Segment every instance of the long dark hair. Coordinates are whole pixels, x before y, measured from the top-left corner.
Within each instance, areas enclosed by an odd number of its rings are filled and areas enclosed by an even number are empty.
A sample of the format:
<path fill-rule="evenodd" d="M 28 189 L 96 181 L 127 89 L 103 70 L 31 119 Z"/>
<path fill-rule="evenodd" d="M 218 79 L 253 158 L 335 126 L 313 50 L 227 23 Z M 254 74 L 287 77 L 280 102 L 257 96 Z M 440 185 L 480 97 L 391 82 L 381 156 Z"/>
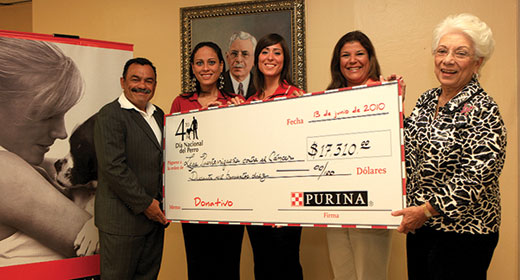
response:
<path fill-rule="evenodd" d="M 369 70 L 368 77 L 373 80 L 379 80 L 379 77 L 381 74 L 380 66 L 377 59 L 375 49 L 369 38 L 361 31 L 353 31 L 348 33 L 341 37 L 335 46 L 330 66 L 331 76 L 331 81 L 327 88 L 328 89 L 333 89 L 345 87 L 349 87 L 348 82 L 341 72 L 340 67 L 340 53 L 342 48 L 346 43 L 353 42 L 359 42 L 366 50 L 368 54 L 369 60 Z"/>
<path fill-rule="evenodd" d="M 190 79 L 195 81 L 195 89 L 192 91 L 182 95 L 186 97 L 191 97 L 195 93 L 200 93 L 201 89 L 200 82 L 196 78 L 194 72 L 193 74 L 193 69 L 194 57 L 198 50 L 204 47 L 209 47 L 213 49 L 217 55 L 219 62 L 223 64 L 223 69 L 220 75 L 222 76 L 226 69 L 225 61 L 220 47 L 216 43 L 207 41 L 205 42 L 201 42 L 196 45 L 193 49 L 190 55 L 190 68 L 189 66 Z M 225 96 L 235 97 L 229 93 L 225 91 L 223 87 L 221 88 L 219 87 L 220 92 Z M 219 82 L 220 78 L 216 81 Z"/>
<path fill-rule="evenodd" d="M 254 52 L 255 58 L 254 62 L 255 66 L 254 71 L 254 84 L 257 91 L 262 92 L 265 90 L 265 78 L 263 73 L 259 70 L 258 63 L 258 58 L 262 50 L 267 47 L 280 43 L 282 47 L 284 58 L 283 66 L 282 70 L 280 74 L 280 78 L 279 83 L 282 84 L 285 80 L 289 85 L 293 85 L 291 78 L 290 69 L 290 52 L 286 42 L 284 38 L 280 35 L 275 33 L 271 33 L 262 37 L 258 42 Z"/>

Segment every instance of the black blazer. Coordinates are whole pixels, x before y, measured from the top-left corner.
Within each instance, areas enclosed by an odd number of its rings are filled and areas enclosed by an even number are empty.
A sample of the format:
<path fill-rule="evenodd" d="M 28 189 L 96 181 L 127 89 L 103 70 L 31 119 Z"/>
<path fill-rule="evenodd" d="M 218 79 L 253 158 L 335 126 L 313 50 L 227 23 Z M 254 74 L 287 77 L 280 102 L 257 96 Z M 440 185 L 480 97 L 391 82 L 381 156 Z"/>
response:
<path fill-rule="evenodd" d="M 234 90 L 232 82 L 230 75 L 229 70 L 223 74 L 224 78 L 224 89 L 226 92 L 239 94 L 234 91 Z M 247 100 L 248 98 L 256 93 L 256 88 L 255 90 L 253 75 L 253 71 L 251 71 L 250 74 L 250 78 L 249 85 L 246 92 L 245 99 Z"/>
<path fill-rule="evenodd" d="M 162 148 L 151 128 L 137 110 L 121 108 L 120 103 L 116 100 L 104 106 L 99 112 L 96 120 L 94 136 L 96 152 L 98 163 L 98 184 L 95 203 L 95 223 L 98 228 L 107 233 L 123 235 L 143 235 L 148 233 L 156 224 L 145 216 L 143 212 L 151 203 L 154 198 L 162 202 Z M 157 105 L 153 116 L 161 129 L 163 129 L 164 113 Z"/>

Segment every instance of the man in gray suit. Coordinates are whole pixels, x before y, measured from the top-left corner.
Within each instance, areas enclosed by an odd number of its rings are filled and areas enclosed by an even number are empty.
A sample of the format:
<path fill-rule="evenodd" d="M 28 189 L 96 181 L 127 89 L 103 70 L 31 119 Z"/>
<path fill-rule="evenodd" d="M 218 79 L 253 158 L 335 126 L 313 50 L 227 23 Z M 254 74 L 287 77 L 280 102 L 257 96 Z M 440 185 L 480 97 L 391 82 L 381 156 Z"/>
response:
<path fill-rule="evenodd" d="M 162 144 L 163 111 L 149 102 L 154 95 L 156 84 L 156 69 L 150 61 L 144 58 L 133 58 L 126 63 L 120 81 L 123 92 L 118 99 L 104 106 L 98 113 L 94 133 L 96 153 L 98 161 L 98 184 L 95 203 L 95 223 L 99 230 L 101 278 L 105 280 L 112 279 L 156 279 L 159 271 L 162 255 L 165 226 L 168 222 L 159 205 L 162 200 Z"/>
<path fill-rule="evenodd" d="M 235 93 L 241 95 L 247 99 L 248 98 L 256 93 L 256 91 L 253 80 L 252 69 L 254 65 L 254 52 L 257 42 L 254 36 L 244 31 L 233 32 L 230 38 L 228 50 L 226 53 L 226 61 L 229 66 L 229 70 L 224 73 L 224 90 L 231 93 Z"/>

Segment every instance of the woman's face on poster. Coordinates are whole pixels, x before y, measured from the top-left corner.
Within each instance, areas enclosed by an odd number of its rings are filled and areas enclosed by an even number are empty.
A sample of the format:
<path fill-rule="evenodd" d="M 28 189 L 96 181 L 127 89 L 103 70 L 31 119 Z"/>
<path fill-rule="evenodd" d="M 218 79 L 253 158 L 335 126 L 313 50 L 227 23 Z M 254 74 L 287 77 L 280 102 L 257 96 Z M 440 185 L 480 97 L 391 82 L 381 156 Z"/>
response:
<path fill-rule="evenodd" d="M 0 144 L 7 150 L 16 154 L 29 163 L 35 165 L 42 163 L 45 153 L 47 153 L 56 139 L 65 139 L 67 135 L 64 122 L 64 117 L 65 113 L 61 113 L 39 119 L 32 119 L 27 117 L 25 113 L 28 111 L 20 108 L 4 108 L 0 114 Z"/>

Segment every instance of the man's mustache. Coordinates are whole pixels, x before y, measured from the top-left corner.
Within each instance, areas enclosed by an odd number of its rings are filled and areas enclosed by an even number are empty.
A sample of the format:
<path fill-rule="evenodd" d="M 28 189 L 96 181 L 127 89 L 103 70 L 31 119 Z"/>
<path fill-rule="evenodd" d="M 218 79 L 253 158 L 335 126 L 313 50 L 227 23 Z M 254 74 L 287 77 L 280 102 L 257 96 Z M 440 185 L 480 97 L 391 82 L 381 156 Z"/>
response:
<path fill-rule="evenodd" d="M 234 68 L 245 68 L 245 65 L 242 63 L 236 63 L 238 64 L 234 64 L 233 67 Z"/>
<path fill-rule="evenodd" d="M 151 93 L 151 90 L 147 89 L 133 88 L 130 90 L 133 92 L 140 93 L 144 93 L 148 94 Z"/>

